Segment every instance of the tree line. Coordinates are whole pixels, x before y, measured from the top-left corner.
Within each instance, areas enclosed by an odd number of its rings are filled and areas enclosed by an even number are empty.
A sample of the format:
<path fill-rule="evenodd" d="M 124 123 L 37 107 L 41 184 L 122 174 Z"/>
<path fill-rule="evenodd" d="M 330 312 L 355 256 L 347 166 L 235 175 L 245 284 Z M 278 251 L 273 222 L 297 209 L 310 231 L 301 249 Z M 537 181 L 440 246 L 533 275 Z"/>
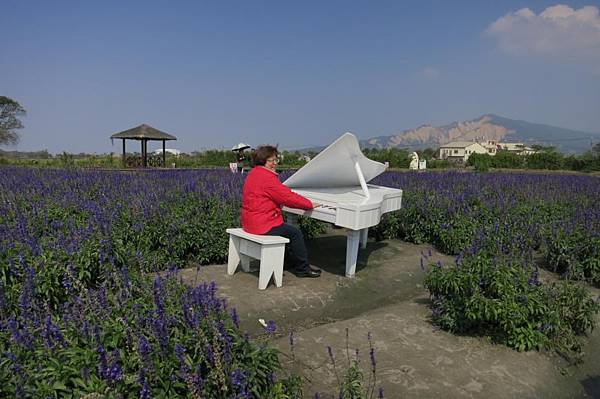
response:
<path fill-rule="evenodd" d="M 556 151 L 550 147 L 530 155 L 521 155 L 505 151 L 499 151 L 493 156 L 486 154 L 471 154 L 467 162 L 467 166 L 471 166 L 480 171 L 486 171 L 491 168 L 500 169 L 532 169 L 581 171 L 585 172 L 600 171 L 600 143 L 593 146 L 591 150 L 581 155 L 566 155 Z"/>
<path fill-rule="evenodd" d="M 536 153 L 529 155 L 521 155 L 506 151 L 499 151 L 494 157 L 487 154 L 472 154 L 466 165 L 480 171 L 485 171 L 491 168 L 502 169 L 537 169 L 587 171 L 600 171 L 600 143 L 597 143 L 591 150 L 581 155 L 566 155 L 558 152 L 552 147 L 539 147 Z M 0 149 L 0 163 L 6 164 L 35 165 L 57 167 L 119 167 L 121 161 L 114 154 L 94 155 L 82 153 L 78 154 L 64 153 L 54 156 L 46 150 L 30 152 L 12 151 L 4 151 Z M 167 154 L 167 165 L 190 168 L 199 167 L 225 167 L 236 161 L 236 154 L 228 150 L 205 150 L 176 156 Z M 0 96 L 0 145 L 15 145 L 19 140 L 18 130 L 24 128 L 20 118 L 26 115 L 25 109 L 16 101 L 8 97 Z M 388 148 L 384 149 L 366 148 L 362 152 L 369 158 L 383 163 L 387 162 L 390 168 L 405 169 L 409 167 L 411 150 L 403 148 Z M 314 158 L 318 152 L 301 153 L 296 151 L 282 151 L 279 165 L 281 169 L 302 167 L 310 159 Z M 421 159 L 426 160 L 428 169 L 458 167 L 455 163 L 445 160 L 436 159 L 439 150 L 429 148 L 416 151 Z M 251 152 L 247 151 L 244 164 L 245 168 L 251 168 Z"/>

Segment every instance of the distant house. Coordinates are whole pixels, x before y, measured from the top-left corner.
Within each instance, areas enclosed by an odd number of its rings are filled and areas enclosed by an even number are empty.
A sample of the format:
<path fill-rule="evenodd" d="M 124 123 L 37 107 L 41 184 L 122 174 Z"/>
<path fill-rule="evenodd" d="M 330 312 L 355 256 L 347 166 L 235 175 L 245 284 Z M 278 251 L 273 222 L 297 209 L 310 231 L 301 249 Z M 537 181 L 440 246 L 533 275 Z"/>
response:
<path fill-rule="evenodd" d="M 444 145 L 440 147 L 439 158 L 442 159 L 466 163 L 470 155 L 474 153 L 483 154 L 488 154 L 489 150 L 481 144 L 477 142 L 451 142 Z"/>
<path fill-rule="evenodd" d="M 489 155 L 495 155 L 498 149 L 499 149 L 499 145 L 497 141 L 495 140 L 488 140 L 484 142 L 481 142 L 482 146 L 486 148 Z"/>
<path fill-rule="evenodd" d="M 499 144 L 499 149 L 520 155 L 530 155 L 536 153 L 533 149 L 524 145 L 524 143 L 520 142 L 504 142 Z"/>
<path fill-rule="evenodd" d="M 165 153 L 166 153 L 172 154 L 178 156 L 181 154 L 181 151 L 176 149 L 165 148 Z M 162 155 L 163 151 L 162 149 L 158 149 L 154 151 L 154 154 L 161 155 Z"/>

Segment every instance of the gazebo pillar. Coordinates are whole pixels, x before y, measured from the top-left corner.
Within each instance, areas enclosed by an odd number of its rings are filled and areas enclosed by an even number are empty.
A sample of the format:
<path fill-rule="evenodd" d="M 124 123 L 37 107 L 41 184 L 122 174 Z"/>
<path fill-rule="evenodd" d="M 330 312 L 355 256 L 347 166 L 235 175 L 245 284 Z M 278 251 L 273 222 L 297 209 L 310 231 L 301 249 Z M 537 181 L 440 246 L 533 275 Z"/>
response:
<path fill-rule="evenodd" d="M 165 153 L 166 147 L 166 140 L 162 140 L 163 148 L 162 156 L 163 160 L 163 168 L 167 167 L 166 166 L 166 151 Z"/>
<path fill-rule="evenodd" d="M 126 146 L 125 139 L 122 139 L 122 165 L 124 169 L 126 166 Z"/>
<path fill-rule="evenodd" d="M 140 140 L 141 146 L 141 161 L 142 167 L 146 168 L 146 163 L 145 144 L 145 140 L 143 139 Z"/>

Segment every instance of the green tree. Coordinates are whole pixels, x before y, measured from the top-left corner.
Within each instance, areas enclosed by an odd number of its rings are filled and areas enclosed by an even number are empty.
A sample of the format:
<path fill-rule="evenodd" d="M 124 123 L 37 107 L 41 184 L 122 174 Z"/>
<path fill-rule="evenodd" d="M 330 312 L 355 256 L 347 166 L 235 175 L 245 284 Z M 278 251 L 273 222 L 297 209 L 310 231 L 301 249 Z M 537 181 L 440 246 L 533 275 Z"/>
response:
<path fill-rule="evenodd" d="M 16 130 L 23 128 L 23 125 L 19 118 L 20 117 L 25 115 L 26 111 L 18 102 L 10 98 L 4 96 L 0 96 L 0 145 L 7 144 L 15 144 L 19 141 L 19 136 Z"/>
<path fill-rule="evenodd" d="M 562 168 L 564 160 L 564 156 L 557 152 L 551 151 L 546 152 L 538 152 L 534 154 L 529 155 L 526 159 L 526 164 L 527 168 L 536 169 L 544 169 L 557 170 Z"/>
<path fill-rule="evenodd" d="M 475 170 L 481 172 L 487 172 L 492 164 L 493 160 L 489 154 L 481 154 L 475 153 L 470 155 L 467 162 L 467 166 L 474 166 Z"/>
<path fill-rule="evenodd" d="M 539 152 L 554 152 L 555 150 L 555 146 L 546 146 L 538 144 L 533 144 L 531 147 L 534 151 Z"/>
<path fill-rule="evenodd" d="M 432 148 L 426 148 L 417 152 L 421 160 L 422 159 L 431 160 L 431 159 L 436 157 L 439 152 Z"/>

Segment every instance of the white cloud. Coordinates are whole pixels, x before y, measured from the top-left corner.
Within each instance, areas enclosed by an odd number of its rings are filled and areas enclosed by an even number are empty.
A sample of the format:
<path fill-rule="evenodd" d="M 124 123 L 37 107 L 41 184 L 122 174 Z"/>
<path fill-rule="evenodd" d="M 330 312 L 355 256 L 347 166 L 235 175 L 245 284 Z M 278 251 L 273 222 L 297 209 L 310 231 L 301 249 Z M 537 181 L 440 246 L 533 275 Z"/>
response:
<path fill-rule="evenodd" d="M 421 72 L 421 73 L 426 79 L 430 80 L 434 80 L 438 78 L 439 78 L 440 74 L 439 70 L 429 66 L 426 66 Z"/>
<path fill-rule="evenodd" d="M 536 54 L 564 58 L 579 62 L 593 63 L 596 68 L 600 62 L 600 16 L 599 9 L 594 6 L 585 6 L 576 10 L 566 5 L 559 4 L 547 8 L 538 15 L 528 8 L 524 8 L 499 18 L 487 28 L 486 33 L 498 40 L 498 45 L 501 50 L 511 54 Z"/>

